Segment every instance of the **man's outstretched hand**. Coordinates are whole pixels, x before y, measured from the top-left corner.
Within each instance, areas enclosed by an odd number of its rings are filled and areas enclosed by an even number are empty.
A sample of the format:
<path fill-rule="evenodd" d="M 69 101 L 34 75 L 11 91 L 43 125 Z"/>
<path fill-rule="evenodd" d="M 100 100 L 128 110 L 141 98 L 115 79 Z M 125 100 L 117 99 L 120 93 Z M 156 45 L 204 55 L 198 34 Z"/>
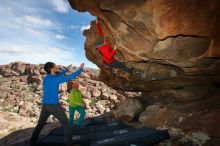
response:
<path fill-rule="evenodd" d="M 84 65 L 86 64 L 82 63 L 79 67 L 80 68 L 84 68 Z"/>

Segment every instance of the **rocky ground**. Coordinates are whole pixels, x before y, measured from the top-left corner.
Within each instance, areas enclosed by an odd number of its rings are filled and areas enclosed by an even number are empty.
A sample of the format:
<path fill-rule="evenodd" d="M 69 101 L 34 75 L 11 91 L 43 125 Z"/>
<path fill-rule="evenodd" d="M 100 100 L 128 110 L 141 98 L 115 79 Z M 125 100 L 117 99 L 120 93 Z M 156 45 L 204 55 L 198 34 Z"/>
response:
<path fill-rule="evenodd" d="M 98 80 L 99 70 L 97 70 L 86 68 L 82 74 L 74 80 L 79 84 L 79 88 L 83 94 L 86 105 L 86 117 L 92 117 L 101 115 L 107 113 L 112 113 L 110 118 L 125 122 L 136 127 L 144 126 L 149 127 L 153 127 L 159 129 L 168 129 L 171 137 L 172 138 L 157 145 L 160 146 L 218 146 L 220 142 L 218 136 L 220 131 L 218 127 L 212 127 L 218 124 L 219 110 L 212 110 L 214 109 L 218 109 L 219 98 L 218 93 L 214 94 L 209 100 L 204 99 L 198 102 L 194 102 L 181 105 L 175 103 L 165 104 L 167 99 L 161 99 L 159 103 L 155 102 L 155 99 L 140 93 L 116 91 Z M 28 145 L 28 142 L 33 129 L 35 126 L 38 119 L 41 107 L 42 87 L 42 80 L 45 74 L 43 70 L 43 65 L 33 65 L 21 62 L 17 62 L 0 66 L 0 139 L 0 146 L 24 146 Z M 60 85 L 60 102 L 68 115 L 68 86 L 67 83 Z M 41 136 L 43 136 L 59 125 L 53 117 L 50 117 L 44 130 L 42 131 Z M 71 71 L 78 69 L 74 67 Z M 168 120 L 164 120 L 165 116 Z M 64 67 L 60 66 L 61 70 Z"/>
<path fill-rule="evenodd" d="M 0 137 L 3 137 L 8 134 L 17 130 L 35 126 L 39 116 L 41 107 L 42 87 L 42 80 L 45 73 L 43 69 L 43 65 L 36 65 L 28 64 L 21 62 L 17 62 L 6 65 L 0 66 L 0 118 Z M 114 90 L 98 80 L 99 69 L 97 70 L 86 68 L 84 72 L 78 77 L 74 81 L 79 84 L 79 88 L 83 95 L 86 106 L 86 117 L 91 117 L 98 116 L 104 113 L 109 112 L 113 109 L 120 104 L 120 102 L 126 99 L 126 97 L 133 96 L 137 93 L 126 93 L 118 92 Z M 68 114 L 68 102 L 69 94 L 67 91 L 67 83 L 63 83 L 65 84 L 60 85 L 60 100 L 62 107 L 66 110 L 66 114 Z M 57 121 L 51 116 L 48 120 L 48 122 Z M 71 72 L 77 69 L 74 66 Z"/>

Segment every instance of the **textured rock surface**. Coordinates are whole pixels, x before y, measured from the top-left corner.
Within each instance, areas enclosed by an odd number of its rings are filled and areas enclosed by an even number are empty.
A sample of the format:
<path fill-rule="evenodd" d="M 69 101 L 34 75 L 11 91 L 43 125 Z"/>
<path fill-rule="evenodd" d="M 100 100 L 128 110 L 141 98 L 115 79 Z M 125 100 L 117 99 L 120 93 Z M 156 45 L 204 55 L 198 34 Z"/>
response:
<path fill-rule="evenodd" d="M 134 120 L 135 118 L 139 117 L 140 113 L 143 112 L 144 108 L 144 106 L 138 99 L 134 98 L 130 98 L 128 99 L 120 105 L 118 109 L 113 112 L 114 117 L 118 120 L 121 120 L 125 122 L 130 122 Z"/>
<path fill-rule="evenodd" d="M 128 91 L 138 91 L 142 92 L 142 101 L 146 109 L 138 119 L 143 125 L 147 126 L 167 128 L 177 128 L 185 134 L 189 132 L 198 131 L 203 132 L 212 138 L 210 142 L 207 138 L 200 145 L 204 144 L 207 145 L 220 142 L 212 139 L 220 137 L 220 131 L 218 123 L 220 122 L 219 116 L 220 75 L 220 1 L 216 0 L 180 0 L 176 1 L 166 0 L 100 0 L 96 1 L 82 0 L 68 0 L 73 9 L 83 12 L 88 11 L 99 19 L 100 24 L 106 33 L 106 38 L 110 41 L 112 45 L 117 47 L 116 60 L 126 63 L 127 66 L 135 68 L 140 74 L 128 75 L 125 71 L 107 66 L 102 61 L 100 53 L 95 48 L 95 41 L 98 36 L 94 20 L 89 30 L 85 30 L 84 34 L 87 38 L 85 44 L 86 57 L 100 67 L 100 80 L 113 88 Z M 123 120 L 125 115 L 124 111 L 129 111 L 129 108 L 121 104 L 115 114 L 116 118 Z M 185 140 L 171 143 L 174 145 L 193 145 L 193 139 L 190 143 L 183 141 Z M 108 99 L 109 97 L 103 95 L 103 98 Z M 127 121 L 131 121 L 129 117 Z M 206 140 L 209 141 L 205 144 Z"/>
<path fill-rule="evenodd" d="M 110 86 L 124 90 L 128 90 L 152 91 L 160 89 L 173 89 L 181 87 L 196 86 L 195 84 L 203 84 L 208 85 L 213 82 L 219 82 L 219 69 L 220 63 L 218 59 L 214 58 L 220 56 L 219 33 L 219 28 L 217 27 L 220 22 L 220 4 L 218 0 L 206 1 L 198 1 L 200 0 L 186 1 L 182 0 L 178 1 L 161 0 L 155 1 L 139 0 L 134 2 L 130 0 L 129 1 L 103 0 L 98 1 L 78 0 L 68 0 L 73 8 L 80 11 L 87 11 L 99 18 L 103 29 L 108 25 L 109 31 L 107 37 L 113 45 L 117 46 L 117 51 L 116 60 L 126 62 L 128 66 L 133 67 L 141 73 L 139 75 L 126 77 L 125 72 L 119 69 L 116 75 L 112 73 L 112 68 L 106 66 L 102 61 L 99 53 L 94 46 L 94 41 L 98 35 L 93 21 L 89 30 L 84 31 L 84 34 L 87 38 L 85 45 L 86 54 L 87 58 L 97 64 L 101 69 L 101 79 Z M 207 80 L 201 79 L 205 77 Z"/>

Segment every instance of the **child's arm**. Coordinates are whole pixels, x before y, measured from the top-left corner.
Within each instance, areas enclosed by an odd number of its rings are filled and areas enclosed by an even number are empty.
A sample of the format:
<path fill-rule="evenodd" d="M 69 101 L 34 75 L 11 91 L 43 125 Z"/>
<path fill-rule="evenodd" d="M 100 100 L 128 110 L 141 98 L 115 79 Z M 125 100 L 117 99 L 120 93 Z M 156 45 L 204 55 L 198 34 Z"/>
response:
<path fill-rule="evenodd" d="M 83 102 L 83 107 L 86 108 L 86 104 L 87 103 Z"/>
<path fill-rule="evenodd" d="M 86 104 L 84 100 L 83 99 L 84 98 L 81 92 L 81 91 L 78 90 L 79 93 L 82 98 L 82 108 L 83 106 L 85 109 L 86 105 Z"/>
<path fill-rule="evenodd" d="M 84 100 L 83 99 L 82 107 L 86 108 L 86 104 Z"/>

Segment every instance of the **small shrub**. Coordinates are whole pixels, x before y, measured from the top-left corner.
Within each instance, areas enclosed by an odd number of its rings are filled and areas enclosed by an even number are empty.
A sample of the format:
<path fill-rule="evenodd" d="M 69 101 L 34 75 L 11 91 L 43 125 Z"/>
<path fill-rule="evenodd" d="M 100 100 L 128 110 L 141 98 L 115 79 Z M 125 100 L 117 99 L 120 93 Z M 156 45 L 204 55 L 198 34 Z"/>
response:
<path fill-rule="evenodd" d="M 90 107 L 93 107 L 95 104 L 96 100 L 94 99 L 93 98 L 89 104 Z"/>
<path fill-rule="evenodd" d="M 38 86 L 34 84 L 31 84 L 29 87 L 29 92 L 34 92 L 34 94 L 37 90 Z"/>
<path fill-rule="evenodd" d="M 11 133 L 17 130 L 17 128 L 13 127 L 14 128 L 10 128 L 8 131 Z"/>
<path fill-rule="evenodd" d="M 26 87 L 22 87 L 21 90 L 21 91 L 25 91 L 27 88 Z"/>
<path fill-rule="evenodd" d="M 2 111 L 7 112 L 11 112 L 11 108 L 8 107 L 4 107 L 2 110 Z"/>

